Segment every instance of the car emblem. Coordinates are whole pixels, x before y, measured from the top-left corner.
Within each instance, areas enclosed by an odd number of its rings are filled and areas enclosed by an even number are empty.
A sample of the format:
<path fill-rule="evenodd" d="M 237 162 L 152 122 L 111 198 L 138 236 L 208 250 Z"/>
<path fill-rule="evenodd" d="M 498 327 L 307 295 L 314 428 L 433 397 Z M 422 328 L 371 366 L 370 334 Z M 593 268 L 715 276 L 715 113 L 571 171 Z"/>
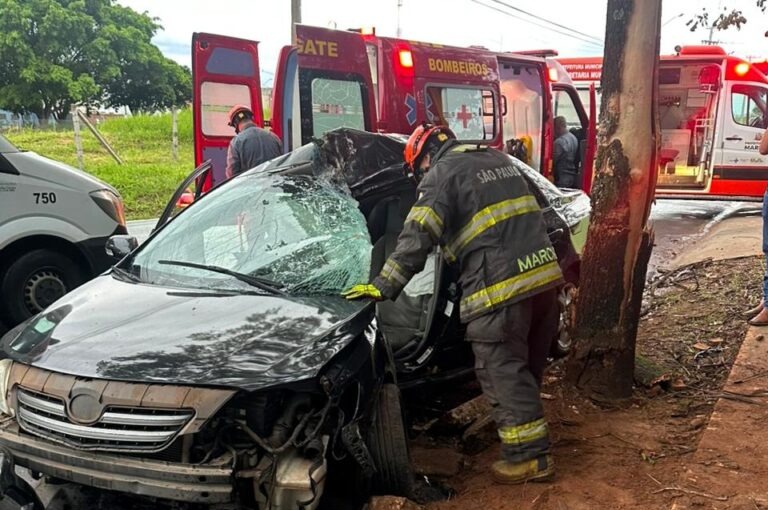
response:
<path fill-rule="evenodd" d="M 68 417 L 73 421 L 83 424 L 93 424 L 100 418 L 103 410 L 103 406 L 99 401 L 99 399 L 89 394 L 79 394 L 70 399 L 68 409 Z"/>

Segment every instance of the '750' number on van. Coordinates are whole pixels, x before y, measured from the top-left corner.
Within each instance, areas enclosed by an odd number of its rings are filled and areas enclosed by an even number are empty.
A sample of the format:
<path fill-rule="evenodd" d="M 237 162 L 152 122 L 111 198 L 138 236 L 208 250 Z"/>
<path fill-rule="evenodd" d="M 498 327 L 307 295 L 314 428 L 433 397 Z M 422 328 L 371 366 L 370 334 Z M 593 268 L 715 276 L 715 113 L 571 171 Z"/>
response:
<path fill-rule="evenodd" d="M 32 193 L 36 204 L 55 204 L 57 200 L 56 194 L 53 192 L 43 192 L 39 193 Z"/>

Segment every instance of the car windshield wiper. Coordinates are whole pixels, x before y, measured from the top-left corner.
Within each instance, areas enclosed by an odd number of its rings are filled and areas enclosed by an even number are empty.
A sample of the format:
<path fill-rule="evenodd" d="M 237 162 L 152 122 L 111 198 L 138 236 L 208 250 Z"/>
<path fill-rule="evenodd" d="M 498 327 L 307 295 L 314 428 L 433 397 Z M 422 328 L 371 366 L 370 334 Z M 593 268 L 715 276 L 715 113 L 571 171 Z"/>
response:
<path fill-rule="evenodd" d="M 223 267 L 212 265 L 200 264 L 192 262 L 167 260 L 159 260 L 158 264 L 171 265 L 200 269 L 223 274 L 231 276 L 252 286 L 273 294 L 285 296 L 287 295 L 284 291 L 280 290 L 284 285 L 265 278 L 254 276 L 248 274 L 236 272 Z"/>
<path fill-rule="evenodd" d="M 136 283 L 142 282 L 142 279 L 137 275 L 131 272 L 117 266 L 113 266 L 112 272 L 118 275 L 122 278 L 130 281 Z"/>

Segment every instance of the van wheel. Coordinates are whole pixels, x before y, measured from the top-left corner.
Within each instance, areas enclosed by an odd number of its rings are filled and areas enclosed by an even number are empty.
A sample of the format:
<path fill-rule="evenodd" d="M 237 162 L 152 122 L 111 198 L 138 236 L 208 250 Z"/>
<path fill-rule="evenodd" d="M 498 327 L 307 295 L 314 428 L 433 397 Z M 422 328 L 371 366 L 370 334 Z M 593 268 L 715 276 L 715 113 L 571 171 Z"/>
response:
<path fill-rule="evenodd" d="M 9 326 L 15 325 L 40 312 L 70 291 L 84 282 L 85 278 L 82 270 L 77 263 L 64 254 L 45 249 L 38 249 L 22 255 L 8 266 L 0 282 L 0 294 L 3 304 L 0 313 Z"/>
<path fill-rule="evenodd" d="M 374 409 L 375 415 L 368 435 L 369 439 L 368 443 L 377 469 L 373 482 L 373 489 L 376 494 L 390 494 L 408 496 L 412 492 L 414 478 L 411 464 L 406 431 L 402 412 L 399 388 L 394 384 L 388 383 L 382 385 Z"/>

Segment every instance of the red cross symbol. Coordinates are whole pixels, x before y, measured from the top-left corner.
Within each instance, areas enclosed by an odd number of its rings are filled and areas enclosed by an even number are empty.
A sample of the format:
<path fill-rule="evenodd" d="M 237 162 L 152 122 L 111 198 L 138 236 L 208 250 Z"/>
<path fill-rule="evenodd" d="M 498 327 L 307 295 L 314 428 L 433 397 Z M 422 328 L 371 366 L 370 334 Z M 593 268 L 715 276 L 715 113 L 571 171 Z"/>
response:
<path fill-rule="evenodd" d="M 467 109 L 466 105 L 461 105 L 461 111 L 455 114 L 456 119 L 461 121 L 465 130 L 468 126 L 468 122 L 473 118 L 473 113 Z"/>

